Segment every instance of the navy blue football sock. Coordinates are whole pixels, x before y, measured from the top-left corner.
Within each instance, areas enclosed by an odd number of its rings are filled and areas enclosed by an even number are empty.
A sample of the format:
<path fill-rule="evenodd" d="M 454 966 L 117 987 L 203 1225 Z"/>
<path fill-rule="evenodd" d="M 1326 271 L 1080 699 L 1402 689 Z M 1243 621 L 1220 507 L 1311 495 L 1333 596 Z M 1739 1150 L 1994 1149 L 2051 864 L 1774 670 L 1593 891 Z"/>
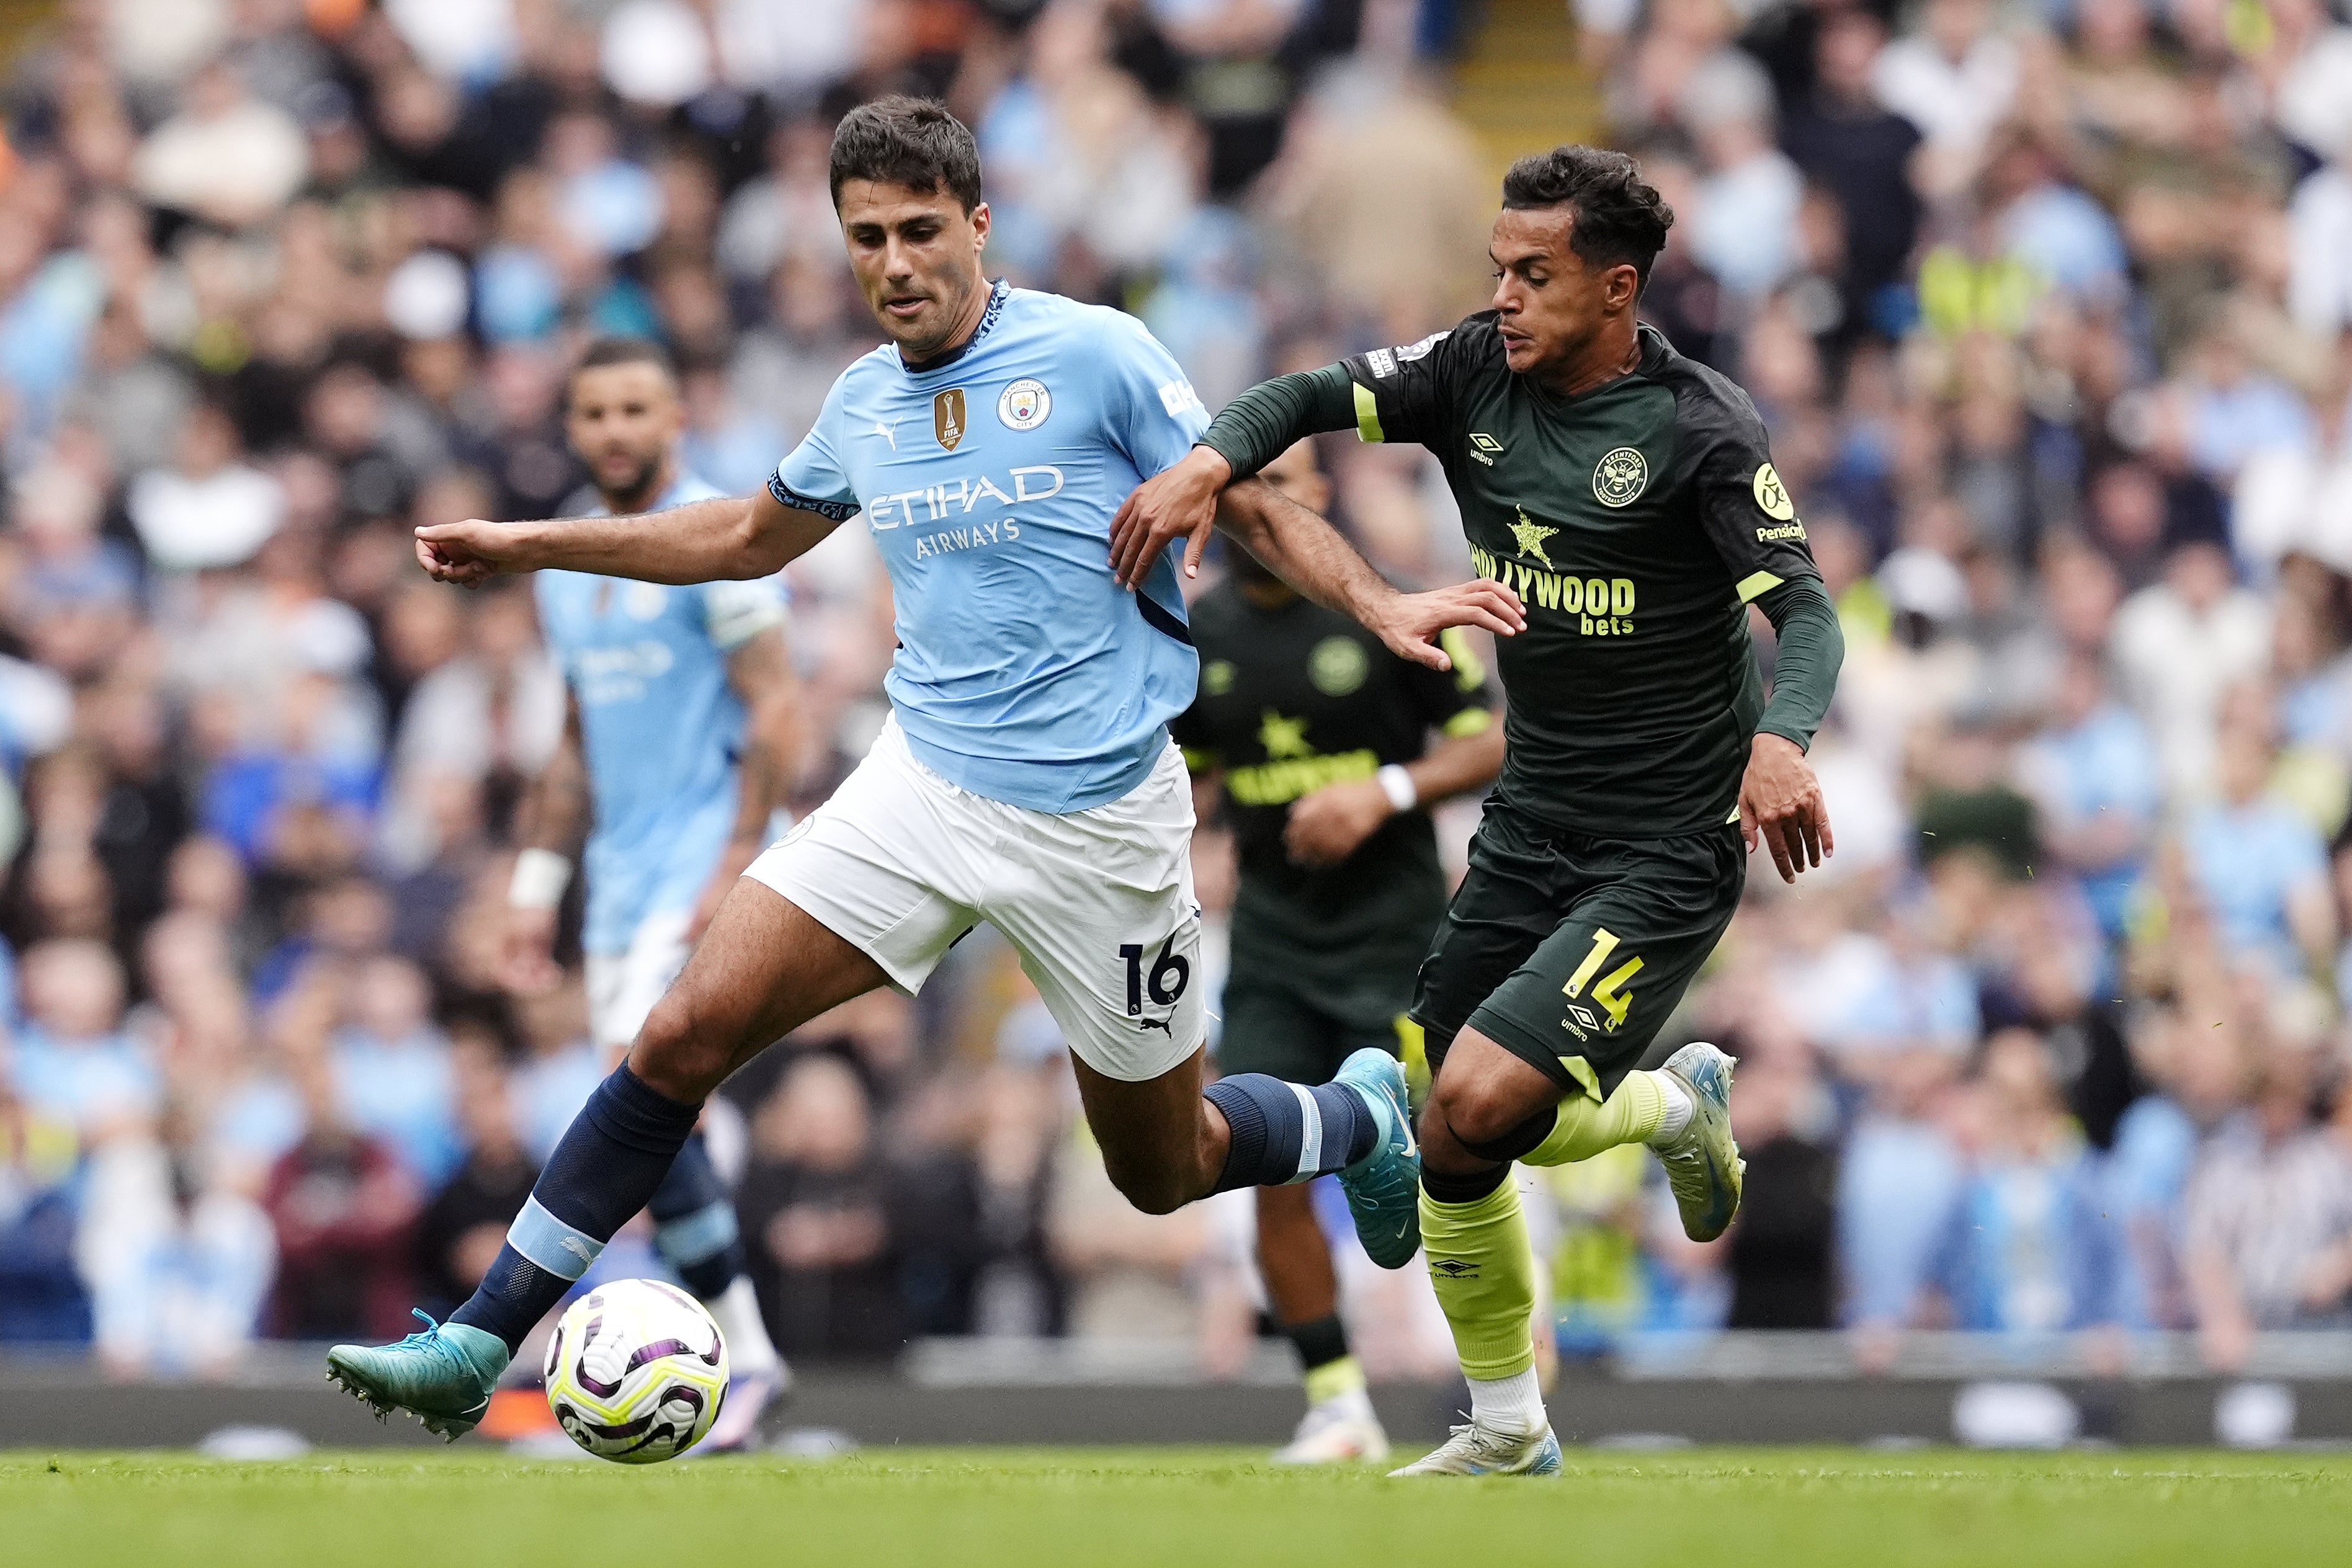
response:
<path fill-rule="evenodd" d="M 1370 1152 L 1378 1134 L 1378 1122 L 1355 1092 L 1334 1083 L 1310 1089 L 1256 1072 L 1226 1077 L 1206 1088 L 1204 1095 L 1224 1115 L 1231 1132 L 1228 1155 L 1213 1191 L 1303 1181 L 1352 1164 Z"/>
<path fill-rule="evenodd" d="M 613 1234 L 648 1202 L 695 1126 L 700 1107 L 678 1104 L 648 1087 L 624 1063 L 595 1089 L 552 1153 L 482 1284 L 451 1320 L 497 1333 L 512 1351 L 599 1256 Z"/>
<path fill-rule="evenodd" d="M 656 1251 L 697 1296 L 709 1301 L 721 1294 L 745 1270 L 748 1260 L 734 1205 L 711 1160 L 705 1135 L 698 1130 L 685 1144 L 646 1207 L 656 1222 L 655 1241 Z"/>

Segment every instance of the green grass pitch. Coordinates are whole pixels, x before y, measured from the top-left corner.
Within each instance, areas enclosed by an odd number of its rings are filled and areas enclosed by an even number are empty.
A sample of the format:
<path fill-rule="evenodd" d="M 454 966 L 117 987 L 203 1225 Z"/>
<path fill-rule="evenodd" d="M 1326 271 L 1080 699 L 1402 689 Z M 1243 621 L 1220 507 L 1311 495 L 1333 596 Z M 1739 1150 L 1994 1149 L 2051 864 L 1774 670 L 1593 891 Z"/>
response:
<path fill-rule="evenodd" d="M 278 1465 L 216 1463 L 176 1454 L 0 1454 L 0 1562 L 83 1568 L 218 1563 L 257 1568 L 656 1563 L 667 1568 L 822 1563 L 833 1568 L 1028 1568 L 1359 1563 L 1387 1568 L 1823 1568 L 1837 1563 L 2160 1568 L 2168 1565 L 2352 1563 L 2352 1455 L 2123 1451 L 1992 1457 L 1940 1450 L 1696 1449 L 1654 1455 L 1571 1449 L 1559 1481 L 1389 1482 L 1374 1472 L 1279 1472 L 1256 1454 L 1212 1449 L 877 1449 L 824 1463 L 732 1458 L 645 1468 L 512 1460 L 490 1450 L 321 1453 Z"/>

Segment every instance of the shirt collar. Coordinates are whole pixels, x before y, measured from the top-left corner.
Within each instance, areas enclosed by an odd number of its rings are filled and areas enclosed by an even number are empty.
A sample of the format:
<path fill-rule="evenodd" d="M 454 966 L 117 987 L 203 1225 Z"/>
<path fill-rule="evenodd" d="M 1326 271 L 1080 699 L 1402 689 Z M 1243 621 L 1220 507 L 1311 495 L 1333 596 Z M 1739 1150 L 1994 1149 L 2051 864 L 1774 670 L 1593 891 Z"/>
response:
<path fill-rule="evenodd" d="M 902 372 L 910 376 L 925 376 L 952 367 L 981 343 L 992 330 L 1009 297 L 1012 286 L 1001 277 L 992 284 L 988 301 L 982 319 L 971 337 L 945 356 L 917 370 L 907 366 L 902 349 L 898 358 Z"/>

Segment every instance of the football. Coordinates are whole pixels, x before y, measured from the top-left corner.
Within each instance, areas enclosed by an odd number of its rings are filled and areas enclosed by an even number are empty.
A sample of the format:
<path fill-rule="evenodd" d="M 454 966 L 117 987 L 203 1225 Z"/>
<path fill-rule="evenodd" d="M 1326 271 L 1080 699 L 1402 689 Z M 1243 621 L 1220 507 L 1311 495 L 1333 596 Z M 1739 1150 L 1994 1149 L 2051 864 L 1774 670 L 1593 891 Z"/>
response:
<path fill-rule="evenodd" d="M 708 1434 L 723 1403 L 729 1379 L 728 1352 L 718 1326 L 703 1306 L 684 1291 L 663 1281 L 635 1278 L 602 1284 L 572 1303 L 561 1317 L 547 1350 L 544 1370 L 546 1395 L 559 1425 L 583 1449 L 600 1458 L 632 1464 L 659 1462 L 685 1453 Z"/>

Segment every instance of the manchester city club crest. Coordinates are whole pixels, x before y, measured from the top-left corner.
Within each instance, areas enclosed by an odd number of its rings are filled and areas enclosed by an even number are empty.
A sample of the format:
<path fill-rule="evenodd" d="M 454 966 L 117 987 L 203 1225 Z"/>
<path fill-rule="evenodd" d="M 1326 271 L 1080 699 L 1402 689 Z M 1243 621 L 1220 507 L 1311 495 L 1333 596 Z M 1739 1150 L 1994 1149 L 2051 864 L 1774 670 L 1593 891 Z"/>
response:
<path fill-rule="evenodd" d="M 1593 490 L 1596 498 L 1606 507 L 1620 507 L 1629 505 L 1643 493 L 1649 477 L 1645 457 L 1637 450 L 1628 446 L 1611 450 L 1601 459 L 1594 471 Z"/>
<path fill-rule="evenodd" d="M 1045 384 L 1034 379 L 1024 378 L 1014 382 L 1005 388 L 999 399 L 998 412 L 1001 422 L 1011 429 L 1025 432 L 1035 428 L 1045 421 L 1051 410 L 1051 395 Z"/>

